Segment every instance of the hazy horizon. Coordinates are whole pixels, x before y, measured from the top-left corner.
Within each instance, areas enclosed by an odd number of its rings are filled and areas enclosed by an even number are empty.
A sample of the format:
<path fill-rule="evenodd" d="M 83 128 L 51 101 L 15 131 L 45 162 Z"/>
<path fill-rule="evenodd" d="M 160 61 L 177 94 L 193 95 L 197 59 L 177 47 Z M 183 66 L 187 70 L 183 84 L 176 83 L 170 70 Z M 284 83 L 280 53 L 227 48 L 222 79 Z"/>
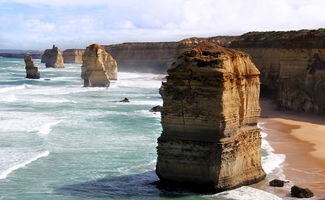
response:
<path fill-rule="evenodd" d="M 127 42 L 144 42 L 177 41 L 189 37 L 205 37 L 223 35 L 239 35 L 251 31 L 279 31 L 323 28 L 325 23 L 325 18 L 322 11 L 325 6 L 325 1 L 319 0 L 267 0 L 262 2 L 258 0 L 249 0 L 245 1 L 235 0 L 231 1 L 221 0 L 202 0 L 198 3 L 194 0 L 160 0 L 152 1 L 148 0 L 136 1 L 127 0 L 115 1 L 95 0 L 91 1 L 83 0 L 58 0 L 54 1 L 46 0 L 41 1 L 35 0 L 0 0 L 0 21 L 2 25 L 0 29 L 0 49 L 44 50 L 55 44 L 61 49 L 76 48 L 83 48 L 92 43 L 97 43 L 106 45 Z"/>

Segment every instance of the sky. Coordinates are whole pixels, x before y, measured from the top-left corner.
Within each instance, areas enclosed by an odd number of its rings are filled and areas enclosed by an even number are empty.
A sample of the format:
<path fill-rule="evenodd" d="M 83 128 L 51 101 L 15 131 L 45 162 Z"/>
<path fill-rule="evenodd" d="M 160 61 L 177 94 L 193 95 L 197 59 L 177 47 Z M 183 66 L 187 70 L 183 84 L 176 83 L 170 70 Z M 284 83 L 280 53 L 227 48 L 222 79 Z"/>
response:
<path fill-rule="evenodd" d="M 325 27 L 325 0 L 0 0 L 0 49 L 26 49 L 41 50 L 51 47 L 54 43 L 62 49 L 71 48 L 84 48 L 92 43 L 107 44 L 113 44 L 127 42 L 154 41 L 177 41 L 189 37 L 204 37 L 222 35 L 239 35 L 251 31 L 295 30 L 302 29 L 316 29 Z"/>

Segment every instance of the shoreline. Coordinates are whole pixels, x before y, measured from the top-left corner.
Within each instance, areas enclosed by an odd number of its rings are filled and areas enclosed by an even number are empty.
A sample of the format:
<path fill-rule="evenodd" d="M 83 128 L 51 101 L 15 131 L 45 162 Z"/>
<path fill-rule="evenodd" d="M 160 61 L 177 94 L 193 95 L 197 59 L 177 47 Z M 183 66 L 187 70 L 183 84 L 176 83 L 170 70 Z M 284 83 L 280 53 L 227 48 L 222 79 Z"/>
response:
<path fill-rule="evenodd" d="M 294 184 L 302 187 L 306 187 L 312 190 L 315 195 L 316 199 L 325 199 L 325 116 L 302 113 L 288 112 L 276 110 L 276 106 L 270 101 L 272 100 L 261 99 L 262 116 L 259 121 L 259 122 L 263 123 L 262 131 L 267 133 L 266 139 L 274 150 L 274 154 L 281 154 L 285 155 L 285 159 L 281 166 L 286 179 L 290 181 L 290 185 Z M 284 189 L 278 191 L 283 195 Z M 290 189 L 286 193 L 290 193 Z M 286 197 L 290 197 L 287 194 Z"/>

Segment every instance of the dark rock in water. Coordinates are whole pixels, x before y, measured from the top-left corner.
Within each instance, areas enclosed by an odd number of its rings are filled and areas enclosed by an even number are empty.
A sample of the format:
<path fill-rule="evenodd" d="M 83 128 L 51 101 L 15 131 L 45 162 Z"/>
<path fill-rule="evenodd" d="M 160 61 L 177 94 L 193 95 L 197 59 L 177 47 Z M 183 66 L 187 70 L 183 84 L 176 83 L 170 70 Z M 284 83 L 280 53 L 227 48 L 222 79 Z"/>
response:
<path fill-rule="evenodd" d="M 118 102 L 122 102 L 126 103 L 130 102 L 128 98 L 125 98 L 122 100 Z"/>
<path fill-rule="evenodd" d="M 297 186 L 293 186 L 292 188 L 291 186 L 291 195 L 292 197 L 303 198 L 309 198 L 314 196 L 313 192 L 310 189 L 306 188 L 302 188 Z"/>
<path fill-rule="evenodd" d="M 52 79 L 47 78 L 43 80 L 49 81 Z"/>
<path fill-rule="evenodd" d="M 156 106 L 155 106 L 149 110 L 151 111 L 149 112 L 161 112 L 162 108 L 162 106 L 158 105 Z"/>
<path fill-rule="evenodd" d="M 25 65 L 26 73 L 26 78 L 35 79 L 39 79 L 40 77 L 40 73 L 38 71 L 38 66 L 37 68 L 34 64 L 34 62 L 31 56 L 29 55 L 25 55 L 24 59 L 25 63 L 26 67 Z"/>
<path fill-rule="evenodd" d="M 284 185 L 284 183 L 288 182 L 286 181 L 281 180 L 277 179 L 275 179 L 269 182 L 269 186 L 276 187 L 283 187 Z"/>

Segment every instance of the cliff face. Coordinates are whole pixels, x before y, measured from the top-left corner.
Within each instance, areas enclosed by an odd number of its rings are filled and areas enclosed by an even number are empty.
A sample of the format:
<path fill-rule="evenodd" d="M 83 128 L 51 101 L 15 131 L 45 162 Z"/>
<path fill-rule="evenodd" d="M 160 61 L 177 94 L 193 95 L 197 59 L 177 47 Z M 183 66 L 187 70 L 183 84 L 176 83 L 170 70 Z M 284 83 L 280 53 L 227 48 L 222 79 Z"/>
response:
<path fill-rule="evenodd" d="M 34 61 L 32 60 L 32 56 L 30 55 L 25 55 L 24 59 L 25 63 L 26 67 L 25 65 L 26 73 L 26 78 L 35 79 L 39 79 L 40 77 L 40 73 L 38 72 L 38 68 L 34 65 Z"/>
<path fill-rule="evenodd" d="M 149 42 L 147 43 L 126 43 L 114 45 L 110 45 L 105 47 L 107 51 L 115 58 L 119 66 L 120 71 L 138 72 L 157 73 L 166 73 L 167 68 L 169 67 L 172 61 L 176 54 L 178 42 Z"/>
<path fill-rule="evenodd" d="M 265 174 L 261 166 L 260 144 L 261 145 L 260 131 L 257 127 L 257 121 L 260 114 L 259 99 L 259 72 L 247 54 L 237 51 L 224 48 L 211 43 L 205 43 L 180 55 L 168 71 L 167 82 L 163 83 L 160 92 L 163 98 L 163 107 L 161 113 L 161 121 L 163 129 L 162 135 L 158 139 L 158 157 L 156 171 L 162 182 L 173 182 L 212 189 L 228 189 L 247 184 L 254 183 L 264 178 Z"/>
<path fill-rule="evenodd" d="M 120 71 L 138 72 L 157 73 L 165 73 L 170 66 L 175 57 L 188 48 L 201 43 L 206 42 L 213 42 L 220 45 L 227 46 L 230 42 L 236 38 L 232 36 L 216 36 L 218 37 L 204 38 L 191 38 L 183 40 L 179 42 L 153 42 L 131 43 L 126 43 L 114 45 L 105 46 L 106 50 L 115 58 L 119 66 Z"/>
<path fill-rule="evenodd" d="M 112 56 L 105 51 L 104 47 L 101 46 L 97 44 L 92 44 L 86 48 L 86 50 L 83 56 L 83 64 L 81 68 L 81 76 L 84 80 L 84 86 L 87 87 L 108 87 L 110 83 L 110 79 L 116 80 L 117 78 L 117 66 L 116 62 L 112 57 Z"/>
<path fill-rule="evenodd" d="M 63 52 L 64 63 L 73 63 L 82 64 L 82 57 L 85 51 L 84 49 L 68 49 L 64 51 Z"/>
<path fill-rule="evenodd" d="M 255 32 L 244 34 L 237 40 L 232 42 L 230 46 L 241 50 L 251 55 L 253 61 L 261 72 L 261 82 L 264 87 L 273 91 L 278 104 L 281 108 L 299 111 L 310 112 L 325 114 L 325 95 L 324 91 L 325 87 L 325 29 L 309 30 L 283 32 Z"/>
<path fill-rule="evenodd" d="M 45 63 L 46 67 L 59 68 L 63 68 L 64 66 L 63 58 L 62 53 L 60 49 L 54 45 L 53 45 L 52 49 L 46 49 L 43 54 L 41 60 L 42 63 Z"/>

